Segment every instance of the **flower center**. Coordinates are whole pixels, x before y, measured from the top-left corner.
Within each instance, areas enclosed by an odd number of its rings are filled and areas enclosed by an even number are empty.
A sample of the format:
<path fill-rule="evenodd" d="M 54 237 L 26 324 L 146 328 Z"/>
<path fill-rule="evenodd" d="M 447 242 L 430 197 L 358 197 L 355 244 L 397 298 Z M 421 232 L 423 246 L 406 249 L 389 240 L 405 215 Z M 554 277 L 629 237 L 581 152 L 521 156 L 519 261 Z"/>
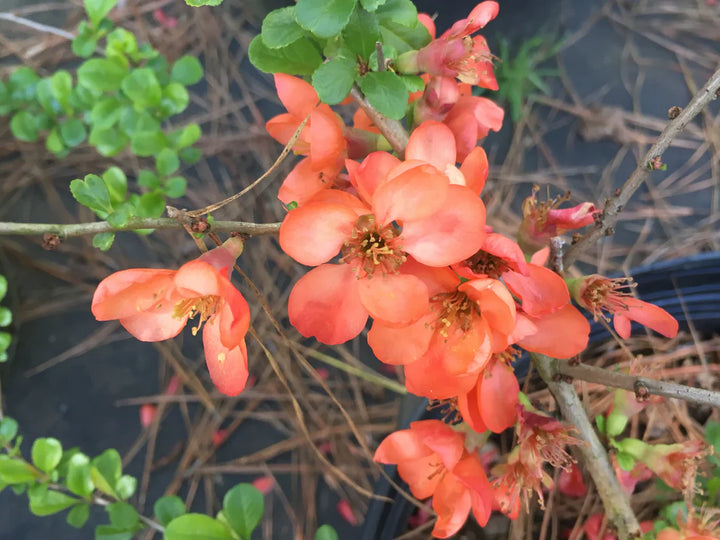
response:
<path fill-rule="evenodd" d="M 628 307 L 624 300 L 627 297 L 632 296 L 631 291 L 636 285 L 631 277 L 611 279 L 600 276 L 590 276 L 585 279 L 584 287 L 580 295 L 585 307 L 593 314 L 595 320 L 601 318 L 608 320 L 602 313 L 603 310 L 613 313 L 627 311 Z"/>
<path fill-rule="evenodd" d="M 455 290 L 455 292 L 441 293 L 436 295 L 431 298 L 431 310 L 438 311 L 437 325 L 435 329 L 444 337 L 448 337 L 450 327 L 456 324 L 465 332 L 469 330 L 473 323 L 473 318 L 481 314 L 480 308 L 476 302 L 471 299 L 464 293 Z"/>
<path fill-rule="evenodd" d="M 473 273 L 486 275 L 491 278 L 495 279 L 499 279 L 503 273 L 509 269 L 509 264 L 503 259 L 499 257 L 482 250 L 481 250 L 465 261 L 465 263 Z"/>
<path fill-rule="evenodd" d="M 213 294 L 199 297 L 189 298 L 180 301 L 174 306 L 173 317 L 179 319 L 185 318 L 192 319 L 199 314 L 198 325 L 192 328 L 192 334 L 197 335 L 204 322 L 210 318 L 215 313 L 217 305 L 221 297 Z"/>
<path fill-rule="evenodd" d="M 405 252 L 401 249 L 399 237 L 400 232 L 391 225 L 387 225 L 383 227 L 378 227 L 373 214 L 359 216 L 354 226 L 350 239 L 345 242 L 341 251 L 342 255 L 341 262 L 353 264 L 358 278 L 372 276 L 375 271 L 379 269 L 383 274 L 396 273 L 398 269 L 407 259 Z"/>

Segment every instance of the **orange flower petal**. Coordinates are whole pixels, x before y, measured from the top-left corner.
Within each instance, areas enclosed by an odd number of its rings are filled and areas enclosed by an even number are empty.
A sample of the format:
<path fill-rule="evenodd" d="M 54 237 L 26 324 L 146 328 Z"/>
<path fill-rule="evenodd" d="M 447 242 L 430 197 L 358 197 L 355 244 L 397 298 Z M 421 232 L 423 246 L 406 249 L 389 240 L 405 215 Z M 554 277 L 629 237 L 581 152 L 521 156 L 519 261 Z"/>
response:
<path fill-rule="evenodd" d="M 478 304 L 482 313 L 482 317 L 488 321 L 490 327 L 505 335 L 510 334 L 515 326 L 516 312 L 514 299 L 503 283 L 495 279 L 486 278 L 484 279 L 473 279 L 460 285 L 457 289 L 465 293 Z"/>
<path fill-rule="evenodd" d="M 437 121 L 427 120 L 414 130 L 410 136 L 405 153 L 406 159 L 411 160 L 415 159 L 424 161 L 433 165 L 441 171 L 444 171 L 447 165 L 455 165 L 456 161 L 456 156 L 455 139 L 451 130 L 443 124 Z"/>
<path fill-rule="evenodd" d="M 340 344 L 358 335 L 364 327 L 367 320 L 368 314 L 361 302 L 356 278 L 350 265 L 323 264 L 311 270 L 296 283 L 291 292 L 288 301 L 288 311 L 290 322 L 305 337 L 315 336 L 320 342 L 327 344 Z"/>
<path fill-rule="evenodd" d="M 485 424 L 492 432 L 499 433 L 512 426 L 516 423 L 517 419 L 516 403 L 518 402 L 519 384 L 511 368 L 501 362 L 495 361 L 485 372 L 478 383 L 479 407 Z"/>
<path fill-rule="evenodd" d="M 176 287 L 181 295 L 187 298 L 210 295 L 220 295 L 220 280 L 222 276 L 219 271 L 206 262 L 197 259 L 187 263 L 180 267 L 175 276 L 174 281 Z"/>
<path fill-rule="evenodd" d="M 470 428 L 479 433 L 485 432 L 488 428 L 483 421 L 481 412 L 479 407 L 478 390 L 478 386 L 476 383 L 468 392 L 457 395 L 457 406 L 463 420 Z"/>
<path fill-rule="evenodd" d="M 492 489 L 482 464 L 477 454 L 469 454 L 458 463 L 453 470 L 453 473 L 458 479 L 469 491 L 471 498 L 472 510 L 474 515 L 480 526 L 486 526 L 492 511 L 493 499 Z"/>
<path fill-rule="evenodd" d="M 156 269 L 130 269 L 114 273 L 102 280 L 95 291 L 91 305 L 92 312 L 96 319 L 100 321 L 112 320 L 134 316 L 143 311 L 153 308 L 161 300 L 172 297 L 174 291 L 173 278 L 176 272 L 175 270 Z"/>
<path fill-rule="evenodd" d="M 247 357 L 247 352 L 244 340 L 236 348 L 228 349 L 222 343 L 220 337 L 220 325 L 211 320 L 204 325 L 203 340 L 206 362 L 210 376 L 214 384 L 223 395 L 235 396 L 242 392 L 245 387 L 248 376 Z"/>
<path fill-rule="evenodd" d="M 462 528 L 470 512 L 472 503 L 469 491 L 459 479 L 452 474 L 446 474 L 439 483 L 433 494 L 433 510 L 437 513 L 438 517 L 432 532 L 433 536 L 437 538 L 447 538 L 453 535 Z"/>
<path fill-rule="evenodd" d="M 400 160 L 387 152 L 377 151 L 369 154 L 355 170 L 354 173 L 349 169 L 351 182 L 356 189 L 363 200 L 369 203 L 372 199 L 374 193 L 378 186 L 385 181 L 390 171 L 395 167 L 401 164 Z"/>
<path fill-rule="evenodd" d="M 409 461 L 402 461 L 397 464 L 397 469 L 400 476 L 408 485 L 412 494 L 419 499 L 424 499 L 433 495 L 443 475 L 437 473 L 442 471 L 442 466 L 437 455 L 431 453 L 429 457 L 425 457 Z"/>
<path fill-rule="evenodd" d="M 336 173 L 333 167 L 324 168 L 318 170 L 314 169 L 310 159 L 305 158 L 298 162 L 285 179 L 278 191 L 278 199 L 285 204 L 295 201 L 300 207 L 304 204 L 314 195 L 321 190 L 329 188 L 333 185 Z"/>
<path fill-rule="evenodd" d="M 358 280 L 358 289 L 363 306 L 373 318 L 391 325 L 403 326 L 415 322 L 429 310 L 429 304 L 427 288 L 421 280 L 415 276 L 404 274 L 395 274 L 381 275 L 377 274 L 369 278 Z"/>
<path fill-rule="evenodd" d="M 328 105 L 324 104 L 312 111 L 310 122 L 311 127 L 310 134 L 310 158 L 315 169 L 320 169 L 333 166 L 341 159 L 347 145 L 343 135 L 341 122 Z"/>
<path fill-rule="evenodd" d="M 413 362 L 422 356 L 427 350 L 434 331 L 431 324 L 435 322 L 436 316 L 430 313 L 414 323 L 400 328 L 392 327 L 376 319 L 367 335 L 368 343 L 376 357 L 384 363 L 394 365 L 401 365 Z"/>
<path fill-rule="evenodd" d="M 570 297 L 567 287 L 563 279 L 550 269 L 532 264 L 526 265 L 527 275 L 514 272 L 507 272 L 503 274 L 503 280 L 513 294 L 521 298 L 523 311 L 534 317 L 553 312 L 568 304 Z"/>
<path fill-rule="evenodd" d="M 405 221 L 424 219 L 438 212 L 443 208 L 449 187 L 447 177 L 430 165 L 422 165 L 411 169 L 379 185 L 373 195 L 373 210 L 378 222 L 384 225 L 396 220 Z"/>
<path fill-rule="evenodd" d="M 452 470 L 461 458 L 465 449 L 464 445 L 465 439 L 464 435 L 454 430 L 446 424 L 438 420 L 423 420 L 410 423 L 410 428 L 413 433 L 417 435 L 418 439 L 440 457 L 445 468 Z"/>
<path fill-rule="evenodd" d="M 414 431 L 406 429 L 394 432 L 387 436 L 379 445 L 373 457 L 374 461 L 385 464 L 397 464 L 429 456 L 433 454 L 432 450 L 423 443 Z"/>
<path fill-rule="evenodd" d="M 174 316 L 175 310 L 175 304 L 168 301 L 157 304 L 160 308 L 139 312 L 132 316 L 119 319 L 119 321 L 126 330 L 137 339 L 144 342 L 154 342 L 166 340 L 176 336 L 181 332 L 188 320 L 187 315 L 179 318 Z"/>
<path fill-rule="evenodd" d="M 572 305 L 568 304 L 554 313 L 544 315 L 538 318 L 532 318 L 522 313 L 518 313 L 518 326 L 525 335 L 518 338 L 517 344 L 528 351 L 549 355 L 556 358 L 565 359 L 577 355 L 587 347 L 590 329 L 590 325 L 582 314 Z M 519 333 L 517 328 L 515 333 Z"/>
<path fill-rule="evenodd" d="M 471 152 L 465 157 L 459 171 L 465 176 L 466 184 L 475 194 L 480 195 L 488 175 L 489 167 L 487 156 L 485 150 L 478 146 L 473 148 Z"/>
<path fill-rule="evenodd" d="M 317 94 L 312 85 L 301 79 L 300 78 L 280 73 L 275 73 L 274 79 L 278 97 L 289 113 L 299 118 L 298 123 L 304 119 L 315 107 L 319 100 Z"/>
<path fill-rule="evenodd" d="M 653 304 L 631 297 L 627 297 L 622 300 L 630 308 L 626 311 L 616 312 L 613 320 L 615 328 L 619 335 L 625 339 L 629 337 L 630 333 L 630 326 L 629 321 L 626 325 L 622 319 L 629 319 L 637 322 L 669 338 L 676 337 L 678 330 L 678 321 L 663 309 Z"/>

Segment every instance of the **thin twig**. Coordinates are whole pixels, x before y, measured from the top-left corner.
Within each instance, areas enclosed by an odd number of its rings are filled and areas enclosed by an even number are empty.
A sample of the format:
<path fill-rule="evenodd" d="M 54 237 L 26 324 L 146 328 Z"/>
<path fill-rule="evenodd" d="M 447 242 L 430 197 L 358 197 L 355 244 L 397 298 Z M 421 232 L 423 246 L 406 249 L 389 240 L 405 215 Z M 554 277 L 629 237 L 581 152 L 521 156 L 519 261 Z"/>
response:
<path fill-rule="evenodd" d="M 577 447 L 577 452 L 580 456 L 582 462 L 592 477 L 604 506 L 606 514 L 617 530 L 619 539 L 624 540 L 641 536 L 638 520 L 631 509 L 628 497 L 623 490 L 612 467 L 605 449 L 598 438 L 584 411 L 581 401 L 571 384 L 556 380 L 556 376 L 560 373 L 557 366 L 558 360 L 539 354 L 531 353 L 532 360 L 541 377 L 555 397 L 563 417 L 577 429 L 580 438 L 587 443 Z"/>
<path fill-rule="evenodd" d="M 617 222 L 618 216 L 633 194 L 648 177 L 656 162 L 668 148 L 673 140 L 697 114 L 701 112 L 708 103 L 717 97 L 717 92 L 720 87 L 720 68 L 712 76 L 698 93 L 694 96 L 690 102 L 674 120 L 670 121 L 646 155 L 616 194 L 607 200 L 600 218 L 593 229 L 569 247 L 564 256 L 564 262 L 565 268 L 569 268 L 584 249 L 608 233 Z"/>
<path fill-rule="evenodd" d="M 74 34 L 55 27 L 43 24 L 21 17 L 19 17 L 11 13 L 4 12 L 0 14 L 0 19 L 12 22 L 43 32 L 49 33 L 71 40 L 75 38 Z"/>
<path fill-rule="evenodd" d="M 399 121 L 388 118 L 375 109 L 364 96 L 358 86 L 354 85 L 350 93 L 351 97 L 355 100 L 358 105 L 368 116 L 373 123 L 380 131 L 400 158 L 403 159 L 405 149 L 408 143 L 409 137 L 407 132 Z"/>
<path fill-rule="evenodd" d="M 0 222 L 0 235 L 41 235 L 46 233 L 55 234 L 61 237 L 70 237 L 107 232 L 128 231 L 143 229 L 165 230 L 170 229 L 180 229 L 184 226 L 175 219 L 167 218 L 132 218 L 122 227 L 113 226 L 106 221 L 72 224 L 26 223 Z M 236 221 L 214 221 L 208 229 L 217 232 L 235 232 L 252 236 L 271 234 L 277 234 L 281 223 L 270 223 L 264 224 Z"/>
<path fill-rule="evenodd" d="M 593 366 L 582 364 L 573 364 L 565 360 L 557 360 L 557 372 L 570 377 L 615 388 L 620 388 L 637 393 L 649 394 L 678 399 L 694 403 L 707 405 L 720 408 L 720 393 L 670 382 L 662 381 L 611 371 Z"/>

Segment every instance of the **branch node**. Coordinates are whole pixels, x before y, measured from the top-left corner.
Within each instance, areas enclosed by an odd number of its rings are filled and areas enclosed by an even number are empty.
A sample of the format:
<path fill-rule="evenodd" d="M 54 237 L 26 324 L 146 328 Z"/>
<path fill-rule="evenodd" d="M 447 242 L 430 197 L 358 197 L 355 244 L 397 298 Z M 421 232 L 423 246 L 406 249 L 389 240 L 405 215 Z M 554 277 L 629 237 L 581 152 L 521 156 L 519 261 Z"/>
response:
<path fill-rule="evenodd" d="M 195 233 L 206 233 L 210 231 L 211 226 L 206 216 L 200 216 L 191 218 L 190 227 L 191 231 Z"/>
<path fill-rule="evenodd" d="M 611 236 L 615 234 L 615 230 L 614 227 L 609 227 L 605 230 L 604 235 L 607 236 Z"/>
<path fill-rule="evenodd" d="M 52 233 L 44 233 L 42 241 L 42 248 L 48 251 L 53 251 L 57 249 L 62 242 L 62 238 L 56 234 Z"/>
<path fill-rule="evenodd" d="M 668 116 L 669 120 L 673 120 L 678 117 L 681 112 L 682 112 L 682 108 L 678 106 L 672 106 L 668 111 Z"/>
<path fill-rule="evenodd" d="M 644 402 L 649 400 L 650 396 L 650 392 L 646 385 L 640 380 L 636 380 L 633 386 L 634 391 L 637 402 Z"/>

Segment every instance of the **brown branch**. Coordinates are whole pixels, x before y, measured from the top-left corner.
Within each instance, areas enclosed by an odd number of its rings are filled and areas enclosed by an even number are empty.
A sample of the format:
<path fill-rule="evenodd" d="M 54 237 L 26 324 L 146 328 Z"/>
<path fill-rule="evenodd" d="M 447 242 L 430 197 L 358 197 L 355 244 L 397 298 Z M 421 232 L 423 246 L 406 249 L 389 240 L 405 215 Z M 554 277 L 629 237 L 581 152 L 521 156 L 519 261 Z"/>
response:
<path fill-rule="evenodd" d="M 712 76 L 703 87 L 675 119 L 669 122 L 647 154 L 616 194 L 607 200 L 600 218 L 594 228 L 575 243 L 569 247 L 564 256 L 564 265 L 567 269 L 589 245 L 609 233 L 618 220 L 618 216 L 633 194 L 647 178 L 673 140 L 697 114 L 701 112 L 710 101 L 717 98 L 717 93 L 720 88 L 720 68 Z"/>
<path fill-rule="evenodd" d="M 408 133 L 399 121 L 388 118 L 375 109 L 364 96 L 358 86 L 354 85 L 350 93 L 351 97 L 355 100 L 359 107 L 366 113 L 373 123 L 380 131 L 400 158 L 404 159 L 404 152 L 409 140 Z"/>
<path fill-rule="evenodd" d="M 639 396 L 652 394 L 720 408 L 720 393 L 670 382 L 656 380 L 638 376 L 620 373 L 592 366 L 581 364 L 573 364 L 565 360 L 557 360 L 557 372 L 570 377 L 615 388 L 619 388 L 634 392 Z"/>
<path fill-rule="evenodd" d="M 132 218 L 123 227 L 114 227 L 106 221 L 72 224 L 26 223 L 0 222 L 0 235 L 41 235 L 46 233 L 55 234 L 61 237 L 79 236 L 106 232 L 129 231 L 141 229 L 154 229 L 158 230 L 173 229 L 180 229 L 184 227 L 178 220 L 169 218 Z M 271 234 L 277 234 L 281 223 L 270 223 L 264 224 L 236 221 L 214 221 L 206 232 L 235 232 L 252 236 Z"/>
<path fill-rule="evenodd" d="M 582 462 L 590 474 L 601 498 L 607 516 L 616 529 L 620 540 L 627 540 L 641 535 L 638 521 L 632 510 L 628 497 L 623 490 L 612 467 L 605 449 L 598 438 L 585 412 L 573 385 L 555 379 L 561 373 L 558 369 L 558 360 L 540 354 L 530 353 L 533 363 L 555 398 L 564 418 L 575 426 L 581 439 L 587 443 L 575 448 Z"/>

